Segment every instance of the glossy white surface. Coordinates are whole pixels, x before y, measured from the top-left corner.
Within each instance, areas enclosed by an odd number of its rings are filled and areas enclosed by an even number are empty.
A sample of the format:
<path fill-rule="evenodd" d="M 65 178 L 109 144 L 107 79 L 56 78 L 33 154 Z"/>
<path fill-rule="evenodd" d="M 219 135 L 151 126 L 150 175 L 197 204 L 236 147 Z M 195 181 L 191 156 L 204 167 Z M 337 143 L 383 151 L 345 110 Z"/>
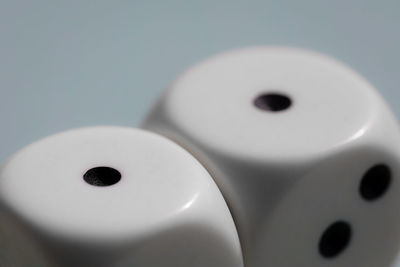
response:
<path fill-rule="evenodd" d="M 16 153 L 5 163 L 0 172 L 0 195 L 2 211 L 0 217 L 10 219 L 10 224 L 4 223 L 2 230 L 2 243 L 15 222 L 19 227 L 14 231 L 26 233 L 20 238 L 30 240 L 39 252 L 30 252 L 30 248 L 19 257 L 33 265 L 36 259 L 47 266 L 213 266 L 242 266 L 240 247 L 235 227 L 227 207 L 215 183 L 203 167 L 187 152 L 172 142 L 158 135 L 135 129 L 112 127 L 91 127 L 65 132 L 45 138 Z M 82 177 L 89 169 L 101 166 L 111 167 L 121 172 L 121 180 L 113 185 L 101 187 L 87 184 Z M 0 265 L 14 260 L 12 253 L 2 256 Z M 14 241 L 16 250 L 25 245 Z M 23 259 L 25 255 L 30 255 L 31 259 Z M 20 263 L 14 266 L 27 266 Z M 40 253 L 42 260 L 37 258 Z"/>
<path fill-rule="evenodd" d="M 182 130 L 201 144 L 235 157 L 250 157 L 276 160 L 305 157 L 323 152 L 330 148 L 352 140 L 368 125 L 377 108 L 376 93 L 366 81 L 351 70 L 330 58 L 310 52 L 286 48 L 265 48 L 261 47 L 222 54 L 205 61 L 191 68 L 173 83 L 173 89 L 167 92 L 164 110 Z M 273 93 L 278 92 L 290 96 L 293 102 L 290 111 L 277 113 L 260 111 L 252 103 L 257 96 L 263 93 Z M 296 132 L 296 138 L 291 134 Z"/>
<path fill-rule="evenodd" d="M 228 202 L 237 224 L 248 267 L 274 266 L 279 267 L 307 266 L 311 267 L 324 266 L 334 267 L 351 266 L 375 267 L 388 266 L 392 261 L 399 248 L 400 236 L 400 186 L 398 180 L 400 176 L 400 136 L 396 121 L 384 102 L 371 85 L 351 69 L 329 57 L 308 51 L 278 47 L 255 47 L 226 53 L 206 60 L 188 70 L 175 81 L 160 99 L 143 124 L 145 128 L 164 134 L 189 150 L 203 163 L 213 176 Z M 338 220 L 349 222 L 353 230 L 350 242 L 344 251 L 333 259 L 326 259 L 319 254 L 318 245 L 323 232 L 328 226 Z M 384 163 L 391 169 L 392 178 L 389 190 L 379 199 L 371 203 L 362 199 L 358 190 L 363 174 L 374 165 Z M 268 93 L 277 93 L 289 96 L 293 105 L 287 110 L 276 112 L 260 110 L 253 103 L 256 96 Z"/>

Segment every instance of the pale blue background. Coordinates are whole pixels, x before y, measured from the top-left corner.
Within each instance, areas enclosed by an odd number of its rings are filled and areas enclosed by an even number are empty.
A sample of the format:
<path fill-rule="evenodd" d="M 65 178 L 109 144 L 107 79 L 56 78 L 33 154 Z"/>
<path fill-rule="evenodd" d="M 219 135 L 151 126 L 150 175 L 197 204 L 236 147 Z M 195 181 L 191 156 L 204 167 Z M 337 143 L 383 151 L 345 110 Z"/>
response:
<path fill-rule="evenodd" d="M 400 77 L 400 0 L 394 0 L 340 0 L 220 1 L 211 0 L 193 1 L 37 1 L 0 0 L 0 109 L 1 137 L 0 161 L 16 150 L 37 139 L 56 132 L 71 128 L 98 124 L 137 125 L 156 97 L 178 74 L 197 61 L 224 50 L 250 45 L 272 44 L 277 45 L 290 45 L 317 50 L 331 55 L 347 63 L 369 79 L 381 92 L 399 117 Z"/>

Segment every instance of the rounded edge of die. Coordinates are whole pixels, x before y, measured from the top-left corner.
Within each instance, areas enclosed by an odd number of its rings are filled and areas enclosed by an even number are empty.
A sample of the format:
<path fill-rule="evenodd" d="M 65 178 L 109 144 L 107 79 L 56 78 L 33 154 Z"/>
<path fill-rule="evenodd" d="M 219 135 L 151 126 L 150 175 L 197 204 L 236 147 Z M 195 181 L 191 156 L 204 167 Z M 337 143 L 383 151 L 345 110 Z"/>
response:
<path fill-rule="evenodd" d="M 101 233 L 101 227 L 96 229 L 96 225 L 90 225 L 90 210 L 85 210 L 89 213 L 81 216 L 80 223 L 76 220 L 72 220 L 69 224 L 63 224 L 61 218 L 67 213 L 71 213 L 60 206 L 55 208 L 56 201 L 54 200 L 44 205 L 50 205 L 54 207 L 51 212 L 45 212 L 54 219 L 49 220 L 42 218 L 36 218 L 31 217 L 29 220 L 33 225 L 39 229 L 45 228 L 54 234 L 63 235 L 67 238 L 77 237 L 78 239 L 89 238 L 94 240 L 98 239 L 117 240 L 129 236 L 128 232 L 139 234 L 137 238 L 151 233 L 147 231 L 161 231 L 160 226 L 168 228 L 168 225 L 176 223 L 176 217 L 186 218 L 188 209 L 194 207 L 197 211 L 199 204 L 195 204 L 203 201 L 201 197 L 195 197 L 210 187 L 217 187 L 209 174 L 204 168 L 190 153 L 167 138 L 158 134 L 140 129 L 126 127 L 112 126 L 94 126 L 74 129 L 48 136 L 37 141 L 21 149 L 9 157 L 1 170 L 0 175 L 10 175 L 8 164 L 16 164 L 25 153 L 30 150 L 40 150 L 40 147 L 53 140 L 61 139 L 65 136 L 80 134 L 81 132 L 100 131 L 104 129 L 108 131 L 130 131 L 144 135 L 149 136 L 158 142 L 164 143 L 166 148 L 171 148 L 174 155 L 181 155 L 177 158 L 174 156 L 169 158 L 170 161 L 177 161 L 185 157 L 187 163 L 194 169 L 184 171 L 186 177 L 190 173 L 194 174 L 193 179 L 198 181 L 193 183 L 188 180 L 185 186 L 180 189 L 181 191 L 188 186 L 193 187 L 185 194 L 189 197 L 177 206 L 171 206 L 168 211 L 164 211 L 162 216 L 152 222 L 145 223 L 144 221 L 137 226 L 131 226 L 126 228 L 127 232 L 122 228 L 126 226 L 120 225 L 109 233 Z M 90 201 L 91 197 L 96 196 L 101 197 L 107 195 L 108 191 L 116 193 L 126 192 L 126 190 L 119 191 L 122 187 L 126 186 L 126 172 L 121 171 L 121 182 L 109 187 L 96 187 L 85 182 L 82 176 L 84 172 L 78 178 L 78 172 L 76 172 L 75 183 L 79 185 L 81 191 L 74 194 L 69 194 L 70 200 L 68 205 L 72 205 L 72 209 L 82 207 L 86 203 L 74 200 L 81 192 L 88 192 L 92 195 L 87 197 L 85 202 Z M 13 210 L 19 216 L 26 218 L 33 216 L 32 212 L 23 207 L 23 203 L 28 204 L 20 197 L 11 199 L 7 199 L 7 194 L 13 194 L 9 191 L 10 185 L 5 185 L 4 177 L 0 177 L 0 183 L 2 188 L 0 197 L 8 209 Z M 42 204 L 34 203 L 30 201 L 30 209 L 36 206 L 35 210 L 38 211 L 41 209 L 46 210 Z M 181 164 L 176 163 L 174 168 L 173 166 L 165 167 L 173 172 L 180 172 L 179 167 Z M 82 216 L 87 216 L 88 223 L 83 223 Z M 53 190 L 63 190 L 59 188 L 53 184 Z M 29 186 L 23 190 L 33 189 L 35 185 Z M 152 168 L 154 172 L 159 171 L 160 165 L 156 168 Z M 125 211 L 129 207 L 129 203 L 123 207 Z M 149 202 L 143 201 L 142 204 L 151 205 Z M 109 164 L 114 168 L 119 170 L 117 166 Z M 102 215 L 107 214 L 107 210 L 104 210 L 105 213 L 101 213 Z M 154 149 L 154 153 L 161 152 Z M 11 187 L 15 189 L 16 183 Z M 176 178 L 172 183 L 177 183 Z M 168 159 L 166 155 L 161 157 Z M 120 207 L 114 206 L 114 210 Z M 148 153 L 147 158 L 152 156 Z M 158 156 L 152 154 L 153 158 Z M 181 176 L 182 181 L 186 180 Z M 190 168 L 186 163 L 186 168 Z M 11 166 L 11 168 L 16 168 L 16 166 Z M 69 201 L 64 199 L 64 203 Z M 71 223 L 76 226 L 71 227 Z M 82 227 L 82 223 L 87 226 Z M 178 194 L 175 191 L 173 195 Z M 57 193 L 55 191 L 50 194 Z M 143 196 L 147 195 L 143 192 Z M 224 201 L 222 197 L 220 201 Z M 199 185 L 199 188 L 194 188 Z M 57 196 L 61 195 L 58 192 Z M 23 196 L 24 200 L 27 197 Z M 167 202 L 163 201 L 164 205 Z M 57 155 L 61 157 L 64 155 Z M 92 212 L 97 209 L 96 207 Z M 34 154 L 33 152 L 28 154 Z M 160 185 L 160 188 L 164 185 Z"/>
<path fill-rule="evenodd" d="M 160 133 L 165 133 L 169 137 L 177 140 L 190 149 L 194 149 L 193 144 L 205 147 L 210 151 L 217 150 L 226 155 L 238 158 L 247 157 L 263 160 L 267 159 L 279 163 L 282 159 L 295 161 L 327 155 L 331 149 L 335 149 L 361 138 L 366 134 L 376 118 L 372 114 L 382 108 L 387 108 L 382 98 L 368 81 L 355 71 L 343 63 L 325 54 L 299 48 L 272 46 L 256 46 L 240 49 L 236 49 L 210 57 L 193 66 L 178 76 L 165 92 L 157 105 L 143 123 L 144 127 Z M 189 113 L 179 107 L 176 98 L 178 91 L 174 88 L 178 86 L 182 90 L 190 84 L 187 80 L 188 75 L 194 76 L 190 79 L 201 79 L 203 69 L 217 61 L 221 61 L 250 52 L 255 53 L 272 53 L 276 51 L 282 53 L 293 53 L 302 57 L 309 56 L 315 61 L 334 72 L 346 73 L 346 77 L 359 86 L 358 90 L 365 89 L 366 95 L 364 102 L 364 108 L 363 117 L 358 119 L 355 126 L 350 125 L 344 134 L 339 138 L 327 138 L 320 134 L 316 139 L 306 135 L 299 123 L 298 128 L 290 128 L 287 133 L 272 129 L 274 140 L 265 142 L 261 142 L 269 137 L 267 129 L 263 138 L 261 133 L 251 138 L 245 133 L 255 129 L 243 126 L 241 136 L 229 138 L 229 134 L 236 131 L 229 131 L 222 137 L 222 132 L 207 124 L 207 116 L 203 117 L 199 115 L 204 111 L 197 110 L 196 116 L 190 115 L 193 121 L 189 123 L 185 117 Z M 299 112 L 299 99 L 289 91 L 276 85 L 266 90 L 257 90 L 248 94 L 248 105 L 250 109 L 255 98 L 261 95 L 278 94 L 289 96 L 291 100 L 291 107 L 283 112 L 276 112 L 277 116 L 287 121 L 291 119 L 290 112 Z M 296 134 L 303 131 L 301 144 L 296 148 L 284 141 L 285 136 Z M 251 149 L 243 151 L 244 142 L 252 142 L 260 138 L 260 143 L 252 145 Z M 325 129 L 325 125 L 318 126 L 316 125 L 312 127 L 319 127 L 327 136 L 332 135 L 338 131 Z M 262 112 L 258 109 L 251 114 L 259 117 L 271 112 Z M 182 139 L 191 140 L 188 144 L 180 141 L 182 135 L 188 136 Z M 223 120 L 220 115 L 221 125 L 229 125 L 229 121 Z M 242 125 L 241 120 L 234 120 L 236 125 Z M 202 129 L 195 126 L 200 120 Z M 207 129 L 208 133 L 204 136 L 203 129 Z M 234 143 L 243 143 L 239 148 Z M 345 122 L 348 118 L 336 121 Z M 229 113 L 221 108 L 220 112 Z M 205 104 L 208 110 L 211 105 Z M 304 124 L 305 129 L 311 128 Z M 204 94 L 197 90 L 197 94 Z M 183 102 L 190 102 L 189 98 Z M 334 114 L 334 110 L 327 112 Z M 182 133 L 175 133 L 176 129 Z M 190 110 L 197 108 L 191 106 Z M 329 117 L 323 120 L 329 121 Z"/>

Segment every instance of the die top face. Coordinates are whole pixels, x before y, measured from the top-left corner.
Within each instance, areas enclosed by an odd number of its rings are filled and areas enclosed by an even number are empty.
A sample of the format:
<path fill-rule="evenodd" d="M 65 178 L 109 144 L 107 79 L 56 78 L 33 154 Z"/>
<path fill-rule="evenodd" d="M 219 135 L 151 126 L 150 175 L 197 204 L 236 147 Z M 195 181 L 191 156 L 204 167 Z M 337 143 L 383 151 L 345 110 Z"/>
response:
<path fill-rule="evenodd" d="M 7 207 L 24 220 L 46 232 L 52 232 L 57 235 L 88 240 L 123 240 L 130 237 L 144 235 L 148 231 L 155 233 L 170 224 L 194 205 L 201 205 L 205 190 L 217 189 L 211 178 L 201 165 L 187 152 L 172 142 L 157 135 L 139 130 L 115 127 L 94 127 L 70 131 L 48 137 L 23 149 L 10 158 L 0 171 L 0 199 Z M 222 196 L 215 195 L 214 203 L 222 203 Z M 200 210 L 190 210 L 195 214 Z M 206 194 L 209 199 L 211 194 Z"/>
<path fill-rule="evenodd" d="M 234 157 L 278 161 L 282 159 L 299 158 L 318 154 L 336 146 L 347 143 L 362 136 L 374 122 L 376 110 L 382 107 L 382 100 L 368 83 L 354 72 L 337 61 L 316 53 L 294 49 L 260 47 L 234 51 L 211 58 L 191 68 L 175 81 L 165 95 L 163 105 L 166 115 L 179 130 L 197 143 L 210 149 Z"/>

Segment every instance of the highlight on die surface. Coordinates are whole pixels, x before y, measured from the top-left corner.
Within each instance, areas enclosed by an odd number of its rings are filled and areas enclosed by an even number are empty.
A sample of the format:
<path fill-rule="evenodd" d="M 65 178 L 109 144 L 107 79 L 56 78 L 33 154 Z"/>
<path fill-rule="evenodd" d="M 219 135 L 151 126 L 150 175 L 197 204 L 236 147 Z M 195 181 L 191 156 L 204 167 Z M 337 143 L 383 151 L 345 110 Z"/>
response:
<path fill-rule="evenodd" d="M 289 267 L 298 266 L 319 267 L 324 266 L 335 267 L 352 266 L 375 267 L 390 266 L 399 250 L 400 234 L 400 187 L 399 183 L 400 167 L 400 136 L 396 120 L 383 100 L 366 80 L 345 65 L 329 57 L 314 52 L 291 48 L 275 47 L 255 47 L 224 53 L 203 61 L 182 74 L 165 92 L 143 123 L 144 128 L 163 134 L 184 147 L 199 159 L 209 171 L 219 186 L 233 214 L 242 244 L 246 267 Z"/>
<path fill-rule="evenodd" d="M 243 266 L 240 246 L 234 223 L 222 195 L 206 170 L 185 150 L 163 137 L 140 130 L 118 127 L 93 127 L 69 131 L 51 136 L 30 145 L 13 155 L 0 169 L 0 265 L 10 267 L 69 267 L 73 266 L 120 267 L 159 267 L 163 266 L 200 267 L 208 266 L 219 267 Z"/>

